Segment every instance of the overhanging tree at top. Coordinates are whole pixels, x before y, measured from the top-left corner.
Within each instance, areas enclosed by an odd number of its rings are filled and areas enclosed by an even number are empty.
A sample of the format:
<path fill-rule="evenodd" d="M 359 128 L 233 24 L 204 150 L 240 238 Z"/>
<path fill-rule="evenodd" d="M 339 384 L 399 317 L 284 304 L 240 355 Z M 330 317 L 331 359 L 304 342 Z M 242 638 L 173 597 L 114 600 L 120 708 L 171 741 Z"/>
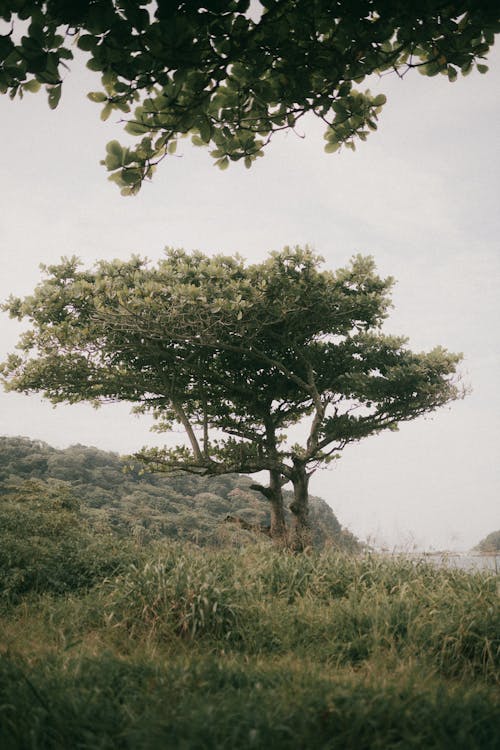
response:
<path fill-rule="evenodd" d="M 355 441 L 428 413 L 463 395 L 455 374 L 460 357 L 439 347 L 428 353 L 412 353 L 403 337 L 391 337 L 380 330 L 389 306 L 392 280 L 378 277 L 371 259 L 358 256 L 336 272 L 321 270 L 321 259 L 308 250 L 295 249 L 273 254 L 263 263 L 246 266 L 242 259 L 171 251 L 155 267 L 138 257 L 126 262 L 99 263 L 95 269 L 82 271 L 74 259 L 46 269 L 49 275 L 26 300 L 12 298 L 5 306 L 13 317 L 29 319 L 33 327 L 20 338 L 20 354 L 11 355 L 1 368 L 9 390 L 40 392 L 54 402 L 125 400 L 156 416 L 160 429 L 169 429 L 175 421 L 184 427 L 189 443 L 173 449 L 143 451 L 141 457 L 157 469 L 212 475 L 235 472 L 269 472 L 269 485 L 257 487 L 270 500 L 272 535 L 285 535 L 282 485 L 292 482 L 293 545 L 301 549 L 308 540 L 308 485 L 311 474 Z M 301 423 L 304 442 L 292 443 L 290 429 Z"/>
<path fill-rule="evenodd" d="M 102 104 L 102 120 L 117 112 L 126 122 L 125 131 L 139 139 L 134 147 L 123 147 L 116 140 L 108 144 L 104 164 L 124 194 L 135 194 L 164 157 L 175 152 L 179 137 L 190 135 L 196 145 L 207 145 L 216 164 L 223 169 L 241 158 L 249 168 L 278 131 L 295 129 L 303 116 L 311 112 L 325 122 L 326 152 L 333 152 L 344 146 L 354 149 L 356 139 L 365 140 L 369 132 L 377 129 L 377 118 L 386 98 L 359 87 L 367 76 L 394 72 L 401 77 L 414 68 L 429 77 L 442 73 L 452 81 L 476 68 L 483 73 L 488 68 L 482 63 L 500 29 L 500 5 L 493 0 L 430 0 L 414 3 L 391 0 L 263 0 L 208 0 L 204 2 L 185 0 L 89 0 L 0 0 L 0 19 L 8 24 L 0 38 L 0 92 L 15 96 L 47 87 L 50 107 L 56 108 L 75 45 L 88 58 L 87 66 L 101 75 L 101 90 L 88 93 L 91 100 Z"/>

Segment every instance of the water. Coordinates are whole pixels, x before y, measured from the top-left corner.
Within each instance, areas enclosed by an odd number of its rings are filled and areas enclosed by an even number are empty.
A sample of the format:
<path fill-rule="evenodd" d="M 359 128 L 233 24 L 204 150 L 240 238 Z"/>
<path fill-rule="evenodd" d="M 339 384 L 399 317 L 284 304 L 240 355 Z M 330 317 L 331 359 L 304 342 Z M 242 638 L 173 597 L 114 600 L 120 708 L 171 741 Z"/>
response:
<path fill-rule="evenodd" d="M 473 571 L 486 571 L 500 573 L 500 554 L 481 554 L 453 552 L 423 553 L 411 555 L 412 558 L 423 560 L 441 566 L 453 567 Z"/>

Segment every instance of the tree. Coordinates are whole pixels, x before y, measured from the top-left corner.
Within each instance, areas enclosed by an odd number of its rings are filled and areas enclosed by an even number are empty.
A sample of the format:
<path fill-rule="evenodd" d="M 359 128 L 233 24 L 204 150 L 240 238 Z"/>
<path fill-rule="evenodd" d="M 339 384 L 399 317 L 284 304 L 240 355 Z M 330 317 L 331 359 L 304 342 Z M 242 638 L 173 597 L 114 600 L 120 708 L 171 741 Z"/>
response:
<path fill-rule="evenodd" d="M 73 58 L 74 44 L 88 58 L 87 66 L 101 75 L 101 90 L 88 93 L 91 100 L 103 105 L 101 117 L 104 121 L 115 111 L 125 116 L 127 133 L 140 139 L 136 147 L 122 147 L 116 140 L 108 144 L 104 164 L 124 194 L 135 194 L 165 156 L 175 152 L 179 137 L 190 135 L 196 145 L 208 145 L 216 164 L 223 170 L 233 161 L 243 159 L 248 168 L 278 131 L 295 128 L 303 116 L 312 112 L 326 123 L 326 152 L 334 152 L 344 145 L 354 150 L 356 138 L 365 140 L 369 132 L 377 129 L 377 117 L 387 98 L 357 88 L 368 75 L 394 72 L 402 77 L 413 68 L 430 77 L 442 73 L 452 81 L 476 67 L 481 72 L 488 70 L 482 61 L 500 30 L 500 6 L 491 0 L 428 0 L 424 3 L 402 3 L 391 0 L 265 0 L 208 0 L 203 3 L 185 0 L 89 0 L 0 0 L 0 18 L 12 25 L 9 32 L 0 36 L 0 91 L 13 97 L 46 86 L 50 107 L 55 108 L 59 102 L 66 63 Z"/>
<path fill-rule="evenodd" d="M 79 271 L 75 258 L 47 269 L 48 276 L 26 300 L 11 298 L 5 307 L 13 317 L 29 319 L 34 327 L 20 338 L 21 355 L 11 355 L 1 368 L 8 388 L 24 392 L 39 391 L 54 402 L 126 400 L 157 417 L 159 429 L 170 429 L 174 421 L 183 425 L 190 444 L 171 449 L 142 451 L 141 457 L 157 469 L 209 474 L 269 472 L 269 487 L 256 486 L 271 501 L 271 532 L 276 538 L 284 535 L 282 486 L 293 483 L 293 546 L 301 549 L 308 540 L 308 482 L 316 468 L 334 459 L 346 445 L 432 411 L 463 394 L 455 376 L 460 357 L 439 348 L 418 355 L 407 348 L 405 338 L 388 336 L 380 330 L 390 304 L 391 280 L 377 276 L 372 258 L 356 256 L 347 267 L 334 272 L 321 270 L 321 259 L 308 249 L 288 249 L 272 255 L 263 263 L 246 266 L 241 259 L 171 251 L 155 267 L 136 257 L 128 262 L 99 263 L 94 271 Z M 290 428 L 301 423 L 308 429 L 305 445 L 293 444 L 287 439 Z"/>

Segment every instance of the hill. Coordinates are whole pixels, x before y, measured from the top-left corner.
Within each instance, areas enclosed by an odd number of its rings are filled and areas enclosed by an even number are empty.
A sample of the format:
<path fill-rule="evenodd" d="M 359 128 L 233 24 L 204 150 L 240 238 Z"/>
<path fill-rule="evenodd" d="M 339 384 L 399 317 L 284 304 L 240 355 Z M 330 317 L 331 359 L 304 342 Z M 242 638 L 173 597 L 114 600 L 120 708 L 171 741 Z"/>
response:
<path fill-rule="evenodd" d="M 21 437 L 0 437 L 0 492 L 4 495 L 26 482 L 37 480 L 53 487 L 55 483 L 65 483 L 79 503 L 81 512 L 94 526 L 109 525 L 118 533 L 144 541 L 164 538 L 185 539 L 201 544 L 222 543 L 243 532 L 223 522 L 227 515 L 235 516 L 253 526 L 266 525 L 269 521 L 267 501 L 258 493 L 251 490 L 252 479 L 244 476 L 230 475 L 213 478 L 203 478 L 186 474 L 170 476 L 145 472 L 139 464 L 128 461 L 117 454 L 81 445 L 74 445 L 63 450 L 56 449 L 43 442 Z M 323 499 L 311 497 L 311 518 L 315 546 L 331 545 L 346 550 L 356 550 L 361 546 L 356 538 L 341 526 L 334 513 Z M 286 499 L 291 501 L 292 493 L 286 493 Z"/>
<path fill-rule="evenodd" d="M 474 549 L 476 551 L 484 553 L 496 553 L 500 552 L 500 529 L 489 534 L 478 543 Z"/>

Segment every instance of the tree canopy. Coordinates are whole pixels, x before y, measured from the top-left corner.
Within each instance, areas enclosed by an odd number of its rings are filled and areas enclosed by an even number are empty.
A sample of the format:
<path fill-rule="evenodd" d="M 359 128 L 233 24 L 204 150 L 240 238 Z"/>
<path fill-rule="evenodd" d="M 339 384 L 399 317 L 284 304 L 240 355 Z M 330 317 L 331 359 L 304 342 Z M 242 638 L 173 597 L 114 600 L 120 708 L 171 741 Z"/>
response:
<path fill-rule="evenodd" d="M 13 97 L 47 87 L 49 106 L 56 108 L 75 47 L 87 57 L 87 67 L 101 75 L 101 87 L 87 96 L 102 107 L 101 117 L 104 121 L 114 112 L 124 119 L 127 133 L 139 139 L 133 148 L 111 141 L 103 162 L 124 194 L 135 194 L 164 157 L 175 152 L 179 138 L 190 135 L 195 145 L 207 145 L 216 164 L 222 169 L 241 158 L 249 168 L 278 131 L 298 128 L 301 117 L 312 112 L 325 123 L 326 152 L 334 152 L 343 146 L 354 149 L 357 138 L 364 140 L 377 126 L 377 117 L 387 98 L 359 88 L 367 76 L 392 72 L 402 77 L 414 67 L 427 76 L 444 74 L 452 81 L 474 69 L 487 72 L 483 61 L 500 29 L 500 6 L 491 0 L 427 0 L 423 3 L 403 3 L 392 0 L 313 0 L 209 0 L 203 3 L 187 0 L 89 0 L 0 0 L 0 19 L 8 24 L 0 38 L 0 91 Z"/>
<path fill-rule="evenodd" d="M 277 536 L 285 530 L 281 487 L 290 481 L 294 488 L 294 534 L 299 546 L 308 528 L 308 480 L 317 467 L 331 461 L 346 445 L 432 411 L 462 394 L 455 372 L 460 357 L 439 347 L 428 353 L 412 353 L 404 338 L 387 335 L 380 329 L 389 309 L 392 280 L 377 276 L 372 258 L 355 256 L 349 265 L 334 272 L 321 269 L 322 260 L 307 248 L 287 249 L 249 267 L 238 257 L 215 256 L 172 250 L 155 266 L 136 256 L 129 261 L 100 262 L 93 270 L 80 270 L 75 258 L 45 269 L 48 276 L 26 300 L 11 298 L 5 306 L 13 317 L 29 319 L 33 327 L 20 337 L 20 354 L 12 354 L 1 367 L 7 388 L 24 392 L 39 391 L 54 402 L 124 400 L 156 416 L 159 429 L 169 429 L 175 421 L 184 427 L 189 443 L 173 449 L 143 451 L 142 458 L 158 469 L 210 475 L 268 470 L 271 484 L 257 487 L 271 501 L 272 521 Z M 290 432 L 299 422 L 307 436 L 302 444 L 294 443 Z"/>

